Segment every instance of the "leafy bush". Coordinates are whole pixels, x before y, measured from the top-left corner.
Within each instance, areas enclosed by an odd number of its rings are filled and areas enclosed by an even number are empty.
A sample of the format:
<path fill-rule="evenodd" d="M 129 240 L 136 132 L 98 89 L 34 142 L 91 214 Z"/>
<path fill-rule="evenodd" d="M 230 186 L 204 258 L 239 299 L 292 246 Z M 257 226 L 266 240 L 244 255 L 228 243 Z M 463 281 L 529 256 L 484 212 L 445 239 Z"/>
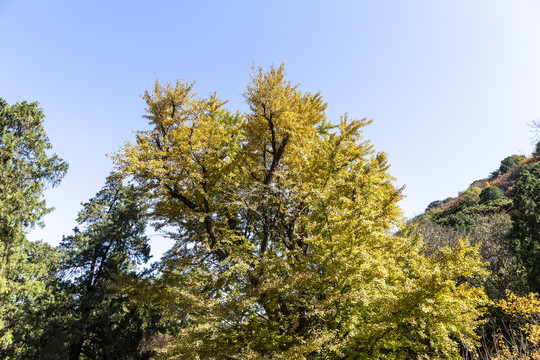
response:
<path fill-rule="evenodd" d="M 474 197 L 478 197 L 482 190 L 480 187 L 475 186 L 471 186 L 466 190 L 465 191 L 460 193 L 459 195 L 465 195 Z"/>
<path fill-rule="evenodd" d="M 481 204 L 487 203 L 500 198 L 504 196 L 503 191 L 499 188 L 495 186 L 490 186 L 481 191 L 479 195 Z"/>
<path fill-rule="evenodd" d="M 441 225 L 449 226 L 464 230 L 468 233 L 474 231 L 474 218 L 468 214 L 461 212 L 457 212 L 459 213 L 454 213 L 438 219 L 437 223 Z"/>
<path fill-rule="evenodd" d="M 445 209 L 444 210 L 433 215 L 434 222 L 440 225 L 451 226 L 463 230 L 467 232 L 472 232 L 474 228 L 474 217 L 470 214 L 463 211 L 466 209 L 476 205 L 473 195 L 468 195 L 461 198 L 456 199 L 456 205 Z"/>
<path fill-rule="evenodd" d="M 470 194 L 466 196 L 462 195 L 448 204 L 444 204 L 441 208 L 442 211 L 432 213 L 431 218 L 436 224 L 454 227 L 469 234 L 476 231 L 476 219 L 481 216 L 498 213 L 503 214 L 509 210 L 512 204 L 512 200 L 504 196 L 502 190 L 494 186 L 490 191 L 485 189 L 479 193 L 484 194 L 479 197 Z M 450 204 L 453 206 L 448 206 Z"/>
<path fill-rule="evenodd" d="M 500 174 L 508 172 L 511 168 L 513 166 L 518 164 L 522 161 L 526 159 L 526 156 L 522 155 L 511 155 L 502 160 L 501 163 L 499 170 Z"/>
<path fill-rule="evenodd" d="M 526 159 L 526 156 L 522 155 L 512 155 L 507 157 L 501 161 L 499 169 L 492 173 L 491 176 L 493 179 L 500 175 L 504 174 L 510 171 L 514 166 L 519 165 L 522 161 Z"/>
<path fill-rule="evenodd" d="M 472 210 L 479 214 L 496 214 L 494 213 L 505 214 L 510 210 L 512 206 L 512 200 L 506 196 L 502 196 L 502 197 L 492 200 L 486 203 L 480 203 L 475 206 Z"/>

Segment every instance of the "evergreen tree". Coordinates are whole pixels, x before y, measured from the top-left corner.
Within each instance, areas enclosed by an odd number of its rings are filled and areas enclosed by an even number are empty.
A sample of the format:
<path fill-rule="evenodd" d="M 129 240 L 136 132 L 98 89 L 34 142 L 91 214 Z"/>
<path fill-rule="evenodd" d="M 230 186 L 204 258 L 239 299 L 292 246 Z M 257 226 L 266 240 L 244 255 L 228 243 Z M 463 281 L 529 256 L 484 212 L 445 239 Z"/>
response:
<path fill-rule="evenodd" d="M 525 166 L 520 173 L 519 179 L 514 188 L 513 205 L 514 208 L 512 214 L 513 226 L 511 234 L 513 241 L 513 247 L 515 251 L 525 267 L 528 281 L 532 292 L 540 292 L 540 163 L 538 162 Z"/>
<path fill-rule="evenodd" d="M 48 247 L 27 241 L 25 236 L 28 229 L 39 224 L 40 218 L 51 210 L 46 207 L 42 192 L 49 186 L 56 186 L 67 171 L 67 164 L 55 155 L 48 154 L 51 146 L 42 125 L 43 113 L 36 103 L 19 102 L 10 107 L 5 100 L 0 99 L 0 358 L 9 359 L 19 350 L 14 347 L 14 330 L 21 326 L 19 322 L 21 312 L 25 307 L 30 306 L 46 291 L 44 279 L 48 277 L 48 264 L 53 268 L 54 256 L 48 253 Z M 51 259 L 52 263 L 44 260 Z"/>
<path fill-rule="evenodd" d="M 139 352 L 139 344 L 143 336 L 141 312 L 129 305 L 127 297 L 113 290 L 114 278 L 121 275 L 137 277 L 137 266 L 149 260 L 149 247 L 144 233 L 146 225 L 146 206 L 140 202 L 133 186 L 123 186 L 119 180 L 110 177 L 102 190 L 88 202 L 84 204 L 77 220 L 80 226 L 74 229 L 74 234 L 64 237 L 58 249 L 62 256 L 55 271 L 51 269 L 51 278 L 48 283 L 48 291 L 34 302 L 33 306 L 26 307 L 20 323 L 25 324 L 16 334 L 18 352 L 14 359 L 56 359 L 60 360 L 99 359 L 145 359 L 151 354 Z"/>
<path fill-rule="evenodd" d="M 115 276 L 130 274 L 136 276 L 136 266 L 149 260 L 149 250 L 148 239 L 144 234 L 146 226 L 145 207 L 137 198 L 137 193 L 133 186 L 123 186 L 119 180 L 110 177 L 102 190 L 84 206 L 77 219 L 82 228 L 75 228 L 73 235 L 64 237 L 60 247 L 65 253 L 63 264 L 64 278 L 67 282 L 64 290 L 71 295 L 72 306 L 66 317 L 67 356 L 62 358 L 73 360 L 84 359 L 117 359 L 138 358 L 138 344 L 142 338 L 142 321 L 136 309 L 128 307 L 127 299 L 124 295 L 116 293 L 110 288 Z"/>

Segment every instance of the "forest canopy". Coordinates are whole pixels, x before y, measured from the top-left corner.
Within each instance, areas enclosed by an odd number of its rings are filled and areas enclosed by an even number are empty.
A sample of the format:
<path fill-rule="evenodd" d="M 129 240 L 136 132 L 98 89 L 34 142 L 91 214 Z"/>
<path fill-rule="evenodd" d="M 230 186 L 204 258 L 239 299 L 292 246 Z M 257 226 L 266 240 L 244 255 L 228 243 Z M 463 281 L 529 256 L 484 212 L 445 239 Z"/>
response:
<path fill-rule="evenodd" d="M 399 206 L 404 191 L 390 174 L 387 156 L 362 136 L 371 119 L 328 119 L 322 93 L 311 94 L 289 80 L 284 65 L 253 69 L 244 96 L 246 112 L 231 110 L 215 92 L 204 98 L 196 94 L 194 82 L 157 83 L 143 94 L 149 126 L 111 156 L 115 167 L 95 196 L 83 203 L 74 229 L 56 246 L 27 240 L 27 233 L 48 211 L 42 192 L 49 186 L 57 186 L 67 170 L 67 164 L 53 153 L 42 125 L 43 113 L 36 103 L 21 102 L 11 106 L 0 99 L 0 357 L 4 359 L 171 359 L 529 359 L 540 355 L 539 244 L 540 144 L 531 156 L 510 155 L 486 179 L 476 180 L 456 197 L 433 201 L 420 216 L 405 221 Z M 159 261 L 149 265 L 148 223 L 173 240 L 173 245 Z"/>

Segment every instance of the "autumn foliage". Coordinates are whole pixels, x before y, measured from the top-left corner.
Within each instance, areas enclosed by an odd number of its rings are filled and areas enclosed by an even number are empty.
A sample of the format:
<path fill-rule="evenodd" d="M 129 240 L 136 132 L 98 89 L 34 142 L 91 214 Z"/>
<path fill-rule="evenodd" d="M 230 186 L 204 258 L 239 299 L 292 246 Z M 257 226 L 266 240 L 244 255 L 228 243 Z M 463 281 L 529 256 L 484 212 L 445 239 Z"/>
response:
<path fill-rule="evenodd" d="M 127 144 L 114 157 L 119 175 L 135 178 L 152 206 L 152 219 L 159 226 L 167 229 L 176 242 L 160 263 L 158 276 L 123 282 L 122 289 L 131 296 L 135 304 L 148 306 L 159 316 L 170 337 L 166 344 L 155 349 L 160 359 L 407 359 L 429 352 L 449 358 L 459 358 L 459 346 L 475 347 L 475 330 L 486 299 L 482 289 L 465 280 L 483 275 L 486 271 L 478 258 L 478 250 L 461 241 L 455 249 L 441 249 L 428 256 L 424 255 L 421 238 L 403 227 L 400 237 L 391 234 L 403 226 L 400 208 L 401 191 L 389 174 L 386 154 L 374 151 L 370 143 L 362 138 L 362 130 L 370 121 L 349 119 L 345 115 L 334 125 L 326 119 L 326 105 L 320 94 L 305 93 L 286 79 L 284 66 L 255 70 L 244 96 L 250 111 L 244 114 L 229 111 L 215 94 L 207 98 L 197 98 L 192 83 L 156 84 L 154 90 L 144 94 L 151 130 L 138 132 L 136 144 Z"/>

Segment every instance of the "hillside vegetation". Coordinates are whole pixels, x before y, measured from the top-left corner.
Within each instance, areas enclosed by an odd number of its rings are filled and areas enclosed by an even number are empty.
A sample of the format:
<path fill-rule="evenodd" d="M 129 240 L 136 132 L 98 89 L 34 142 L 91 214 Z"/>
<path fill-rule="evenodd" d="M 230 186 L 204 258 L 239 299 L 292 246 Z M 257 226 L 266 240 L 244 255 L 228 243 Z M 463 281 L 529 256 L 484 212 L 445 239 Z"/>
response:
<path fill-rule="evenodd" d="M 520 359 L 538 358 L 540 354 L 538 349 L 540 312 L 539 301 L 536 294 L 540 291 L 540 143 L 538 143 L 534 153 L 529 157 L 521 155 L 511 155 L 502 160 L 499 168 L 484 179 L 473 181 L 470 186 L 455 197 L 434 201 L 428 205 L 424 213 L 408 221 L 424 239 L 424 251 L 430 253 L 442 248 L 454 248 L 463 239 L 468 239 L 471 244 L 479 248 L 481 257 L 489 270 L 489 276 L 471 281 L 483 286 L 492 303 L 486 315 L 486 323 L 477 330 L 483 337 L 483 346 L 478 355 L 483 358 Z M 466 357 L 473 357 L 471 353 Z"/>

